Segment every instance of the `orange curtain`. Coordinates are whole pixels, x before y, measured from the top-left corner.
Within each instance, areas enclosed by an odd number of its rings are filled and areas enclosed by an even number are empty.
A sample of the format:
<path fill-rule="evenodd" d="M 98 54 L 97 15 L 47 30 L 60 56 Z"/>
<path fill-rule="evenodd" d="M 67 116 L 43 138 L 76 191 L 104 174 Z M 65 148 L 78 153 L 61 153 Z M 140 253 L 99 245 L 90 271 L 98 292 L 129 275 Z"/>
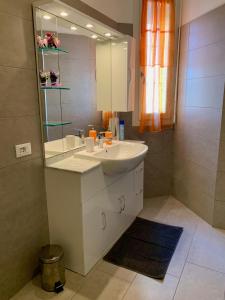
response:
<path fill-rule="evenodd" d="M 175 19 L 175 7 L 174 0 L 142 0 L 141 34 L 140 57 L 140 66 L 141 70 L 140 87 L 141 110 L 140 127 L 140 131 L 160 131 L 165 128 L 172 127 L 173 125 L 173 90 L 174 81 L 173 79 L 174 67 Z"/>
<path fill-rule="evenodd" d="M 113 113 L 111 112 L 103 112 L 103 117 L 102 115 L 103 120 L 102 124 L 104 129 L 108 130 L 109 125 L 109 121 L 111 117 L 112 119 Z"/>

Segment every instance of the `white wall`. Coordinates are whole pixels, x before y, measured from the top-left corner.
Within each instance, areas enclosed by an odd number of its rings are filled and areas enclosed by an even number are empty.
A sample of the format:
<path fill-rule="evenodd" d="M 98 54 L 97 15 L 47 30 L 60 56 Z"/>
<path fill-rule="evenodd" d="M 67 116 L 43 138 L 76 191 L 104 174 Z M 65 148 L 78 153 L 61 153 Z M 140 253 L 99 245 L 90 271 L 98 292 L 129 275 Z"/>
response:
<path fill-rule="evenodd" d="M 133 5 L 134 1 L 140 1 L 138 0 L 81 0 L 84 2 L 99 11 L 116 21 L 122 23 L 133 23 Z"/>
<path fill-rule="evenodd" d="M 212 10 L 221 5 L 225 4 L 225 0 L 183 0 L 182 15 L 182 25 L 187 23 L 204 14 Z"/>

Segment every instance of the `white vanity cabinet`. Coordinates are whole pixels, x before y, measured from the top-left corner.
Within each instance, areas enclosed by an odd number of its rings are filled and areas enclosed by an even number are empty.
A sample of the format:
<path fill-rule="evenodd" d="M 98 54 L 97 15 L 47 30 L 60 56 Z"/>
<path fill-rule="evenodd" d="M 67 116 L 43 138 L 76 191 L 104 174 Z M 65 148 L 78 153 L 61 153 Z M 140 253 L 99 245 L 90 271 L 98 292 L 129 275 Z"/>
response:
<path fill-rule="evenodd" d="M 97 110 L 102 111 L 129 112 L 134 110 L 135 84 L 135 39 L 132 37 L 127 35 L 122 38 L 115 40 L 98 42 L 96 46 L 96 88 Z"/>
<path fill-rule="evenodd" d="M 101 257 L 102 258 L 128 227 L 143 208 L 143 161 L 137 168 L 128 173 L 111 177 L 104 175 L 101 166 L 82 174 L 60 170 L 52 168 L 46 168 L 46 184 L 50 239 L 51 243 L 56 243 L 61 245 L 65 252 L 65 263 L 66 267 L 85 276 Z"/>

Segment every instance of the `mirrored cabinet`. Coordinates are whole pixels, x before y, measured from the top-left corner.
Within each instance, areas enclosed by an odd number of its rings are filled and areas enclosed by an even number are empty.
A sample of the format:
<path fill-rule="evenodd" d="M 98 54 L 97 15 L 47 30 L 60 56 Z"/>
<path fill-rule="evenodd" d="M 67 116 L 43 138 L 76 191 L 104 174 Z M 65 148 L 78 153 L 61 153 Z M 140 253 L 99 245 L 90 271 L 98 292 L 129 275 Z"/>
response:
<path fill-rule="evenodd" d="M 115 30 L 85 15 L 74 9 L 66 16 L 62 16 L 62 12 L 67 10 L 65 4 L 60 1 L 39 1 L 34 3 L 34 19 L 37 67 L 39 90 L 39 99 L 42 118 L 42 124 L 45 152 L 45 156 L 50 157 L 71 150 L 71 145 L 68 145 L 67 137 L 71 135 L 76 136 L 72 148 L 77 148 L 83 146 L 81 139 L 81 132 L 88 136 L 88 125 L 92 125 L 99 130 L 104 130 L 102 116 L 104 112 L 125 112 L 133 110 L 134 97 L 135 57 L 135 42 L 133 38 Z"/>
<path fill-rule="evenodd" d="M 97 100 L 97 106 L 98 110 L 103 111 L 126 112 L 133 111 L 134 107 L 135 85 L 135 39 L 125 34 L 124 36 L 120 37 L 115 40 L 106 41 L 105 43 L 97 44 L 96 49 L 96 70 L 97 92 L 96 96 Z M 101 83 L 104 82 L 104 85 Z"/>

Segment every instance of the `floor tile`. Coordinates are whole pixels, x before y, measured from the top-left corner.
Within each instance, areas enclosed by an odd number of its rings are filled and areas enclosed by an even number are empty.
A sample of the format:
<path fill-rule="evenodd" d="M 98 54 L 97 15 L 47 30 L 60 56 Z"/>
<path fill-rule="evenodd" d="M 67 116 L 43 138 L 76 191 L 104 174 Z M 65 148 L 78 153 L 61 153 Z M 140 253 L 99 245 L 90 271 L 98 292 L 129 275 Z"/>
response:
<path fill-rule="evenodd" d="M 224 300 L 225 280 L 225 274 L 220 273 L 207 269 L 191 264 L 186 264 L 185 268 L 180 281 L 174 300 L 191 300 L 189 299 L 196 300 Z"/>
<path fill-rule="evenodd" d="M 208 224 L 204 222 L 199 224 L 195 235 L 193 241 L 188 257 L 188 261 L 198 265 L 212 269 L 221 272 L 225 273 L 225 231 L 216 229 L 212 227 Z"/>
<path fill-rule="evenodd" d="M 172 276 L 168 275 L 167 274 L 164 280 L 165 281 L 157 280 L 144 276 L 140 275 L 137 275 L 137 276 L 131 285 L 125 297 L 124 296 L 124 300 L 172 300 L 178 283 L 178 279 Z"/>
<path fill-rule="evenodd" d="M 192 241 L 193 237 L 191 234 L 184 230 L 184 231 L 181 236 L 173 256 L 170 262 L 169 266 L 166 273 L 174 276 L 178 278 L 180 277 L 184 267 Z"/>
<path fill-rule="evenodd" d="M 184 231 L 185 231 L 189 232 L 192 236 L 194 234 L 197 228 L 198 223 L 202 221 L 200 217 L 199 217 L 189 209 L 172 197 L 169 197 L 167 201 L 169 204 L 170 202 L 170 207 L 171 207 L 167 214 L 166 218 L 165 216 L 164 222 L 171 225 L 183 227 Z"/>
<path fill-rule="evenodd" d="M 161 197 L 157 197 L 148 199 L 144 199 L 144 208 L 140 214 L 138 216 L 146 219 L 151 220 L 158 222 L 163 222 L 163 221 L 166 217 L 173 204 L 168 199 L 170 198 L 167 196 L 163 196 Z"/>
<path fill-rule="evenodd" d="M 159 281 L 136 273 L 101 260 L 96 265 L 86 277 L 81 276 L 76 273 L 66 270 L 66 283 L 64 292 L 58 295 L 43 291 L 40 286 L 40 275 L 30 282 L 15 296 L 10 300 L 117 300 L 123 299 L 128 300 L 197 300 L 224 300 L 225 282 L 225 231 L 213 228 L 177 200 L 171 197 L 161 197 L 145 200 L 144 208 L 140 216 L 144 218 L 176 226 L 182 226 L 184 230 L 176 249 L 170 264 L 164 281 Z"/>
<path fill-rule="evenodd" d="M 129 270 L 122 267 L 117 267 L 119 266 L 114 265 L 103 260 L 100 260 L 96 266 L 95 265 L 95 269 L 101 271 L 118 278 L 129 282 L 132 282 L 137 274 L 137 273 L 134 272 Z"/>
<path fill-rule="evenodd" d="M 57 294 L 51 292 L 47 292 L 42 289 L 41 286 L 41 280 L 40 276 L 38 276 L 31 281 L 18 293 L 10 300 L 49 300 L 47 299 L 54 300 L 71 300 L 71 299 L 76 292 L 81 286 L 81 285 L 84 280 L 84 278 L 76 273 L 66 270 L 66 283 L 64 289 L 64 291 L 57 295 Z"/>
<path fill-rule="evenodd" d="M 126 292 L 130 284 L 126 281 L 97 270 L 93 272 L 92 272 L 90 276 L 88 276 L 84 284 L 75 296 L 73 296 L 72 300 L 118 300 L 122 299 Z"/>
<path fill-rule="evenodd" d="M 199 217 L 172 196 L 167 197 L 161 197 L 149 199 L 146 199 L 144 203 L 144 208 L 140 216 L 144 218 L 176 226 L 180 226 L 184 228 L 184 230 L 182 234 L 172 259 L 168 268 L 167 273 L 174 276 L 179 278 L 181 274 L 185 264 L 192 241 L 195 232 L 198 224 L 201 220 Z"/>

